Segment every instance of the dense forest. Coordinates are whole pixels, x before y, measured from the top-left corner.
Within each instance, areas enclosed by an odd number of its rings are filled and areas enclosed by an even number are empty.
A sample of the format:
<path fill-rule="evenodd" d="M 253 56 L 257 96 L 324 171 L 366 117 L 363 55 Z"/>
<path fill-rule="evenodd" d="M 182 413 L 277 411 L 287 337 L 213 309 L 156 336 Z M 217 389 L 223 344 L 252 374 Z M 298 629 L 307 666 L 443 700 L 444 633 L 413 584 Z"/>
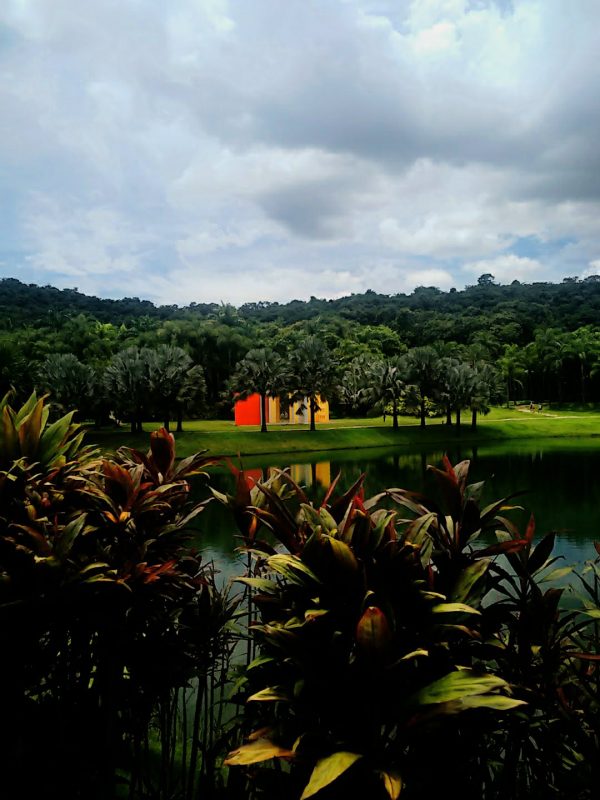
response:
<path fill-rule="evenodd" d="M 132 394 L 123 383 L 123 358 L 128 368 L 157 375 L 162 369 L 162 386 L 176 382 L 167 367 L 176 356 L 182 365 L 178 391 L 168 400 L 174 416 L 231 413 L 231 380 L 239 363 L 250 351 L 266 347 L 283 358 L 291 355 L 307 337 L 317 337 L 337 370 L 337 390 L 330 392 L 335 413 L 365 411 L 368 403 L 345 402 L 362 364 L 399 358 L 419 347 L 434 347 L 439 359 L 450 359 L 453 364 L 493 365 L 503 386 L 501 400 L 533 400 L 541 402 L 596 402 L 600 400 L 600 289 L 600 275 L 584 279 L 568 278 L 559 284 L 547 283 L 497 285 L 491 275 L 482 275 L 473 287 L 445 292 L 433 287 L 419 287 L 410 294 L 388 295 L 370 291 L 333 300 L 248 303 L 238 308 L 226 304 L 192 303 L 187 307 L 159 306 L 137 298 L 112 300 L 89 297 L 75 290 L 27 285 L 9 277 L 0 281 L 0 391 L 15 385 L 23 398 L 34 388 L 51 391 L 56 402 L 65 374 L 78 376 L 80 396 L 90 399 L 100 395 L 89 383 L 102 374 L 102 387 L 110 386 L 113 397 L 121 391 Z M 82 405 L 72 387 L 63 405 Z M 151 410 L 157 418 L 165 417 L 159 399 Z M 194 394 L 188 377 L 192 368 L 193 384 L 201 388 Z M 94 416 L 94 409 L 85 409 L 86 416 Z M 110 367 L 113 377 L 105 377 Z"/>

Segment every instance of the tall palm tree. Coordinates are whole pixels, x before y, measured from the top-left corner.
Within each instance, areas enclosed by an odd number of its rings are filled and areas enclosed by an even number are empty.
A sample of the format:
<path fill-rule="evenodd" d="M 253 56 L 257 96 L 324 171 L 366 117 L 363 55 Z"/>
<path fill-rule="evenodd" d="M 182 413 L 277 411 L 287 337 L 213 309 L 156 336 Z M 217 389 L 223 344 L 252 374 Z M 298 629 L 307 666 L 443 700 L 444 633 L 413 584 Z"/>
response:
<path fill-rule="evenodd" d="M 84 418 L 91 412 L 96 396 L 96 391 L 94 370 L 89 366 L 80 362 L 78 358 L 72 353 L 55 353 L 47 356 L 38 368 L 36 383 L 39 389 L 50 393 L 53 406 L 57 406 L 61 412 L 65 413 L 72 409 L 77 409 Z"/>
<path fill-rule="evenodd" d="M 408 382 L 415 385 L 418 389 L 420 400 L 420 427 L 425 428 L 425 415 L 426 399 L 434 396 L 439 384 L 439 367 L 440 359 L 434 348 L 429 346 L 412 348 L 405 357 Z"/>
<path fill-rule="evenodd" d="M 440 359 L 438 366 L 439 367 L 438 386 L 438 397 L 441 404 L 445 407 L 446 413 L 446 425 L 452 425 L 452 411 L 454 408 L 453 391 L 453 370 L 460 363 L 456 358 L 444 357 Z"/>
<path fill-rule="evenodd" d="M 451 365 L 444 377 L 447 390 L 449 405 L 454 409 L 456 416 L 456 426 L 457 432 L 460 432 L 461 422 L 461 410 L 469 406 L 473 393 L 475 382 L 475 370 L 467 363 L 462 362 Z"/>
<path fill-rule="evenodd" d="M 580 373 L 580 381 L 581 401 L 584 405 L 587 401 L 587 383 L 591 373 L 595 371 L 600 357 L 600 338 L 595 330 L 590 326 L 584 326 L 571 333 L 568 338 L 568 349 L 571 355 L 575 357 L 579 363 Z"/>
<path fill-rule="evenodd" d="M 143 413 L 147 407 L 151 392 L 151 384 L 150 365 L 147 348 L 130 347 L 118 353 L 113 357 L 104 374 L 104 383 L 106 392 L 112 407 L 118 411 L 121 416 L 130 420 L 132 433 L 141 432 Z"/>
<path fill-rule="evenodd" d="M 491 404 L 500 400 L 503 391 L 501 374 L 491 365 L 481 362 L 473 366 L 473 373 L 472 392 L 469 403 L 472 415 L 471 422 L 471 426 L 472 430 L 476 430 L 477 424 L 477 415 L 481 413 L 485 415 L 489 413 Z"/>
<path fill-rule="evenodd" d="M 315 431 L 315 415 L 319 407 L 319 399 L 328 399 L 334 391 L 337 383 L 337 364 L 327 346 L 317 336 L 309 335 L 291 351 L 289 359 L 288 383 L 293 398 L 297 400 L 307 399 L 310 417 L 310 430 Z"/>
<path fill-rule="evenodd" d="M 523 355 L 521 350 L 516 344 L 511 345 L 506 345 L 504 353 L 498 360 L 498 364 L 501 370 L 502 375 L 506 383 L 507 395 L 507 405 L 514 397 L 514 390 L 517 385 L 523 387 L 521 379 L 525 374 L 525 369 L 523 363 Z"/>
<path fill-rule="evenodd" d="M 362 354 L 355 357 L 346 367 L 341 380 L 337 388 L 337 393 L 340 403 L 347 408 L 351 415 L 357 415 L 365 411 L 370 398 L 369 393 L 370 372 L 373 362 L 372 355 Z"/>
<path fill-rule="evenodd" d="M 261 432 L 267 433 L 266 408 L 267 398 L 277 396 L 283 393 L 285 378 L 285 364 L 282 358 L 274 351 L 268 348 L 251 349 L 242 360 L 238 362 L 229 382 L 229 388 L 241 398 L 246 398 L 252 394 L 258 393 L 260 397 L 260 410 Z"/>
<path fill-rule="evenodd" d="M 194 365 L 190 356 L 180 347 L 163 344 L 146 351 L 150 362 L 151 392 L 153 405 L 164 421 L 164 427 L 169 430 L 172 413 L 177 410 L 178 405 L 181 401 L 180 395 L 188 379 L 188 374 Z M 191 401 L 194 394 L 188 391 L 187 397 Z M 198 389 L 203 389 L 200 383 Z M 193 388 L 189 385 L 188 390 Z"/>
<path fill-rule="evenodd" d="M 185 410 L 189 413 L 197 410 L 204 405 L 207 391 L 204 370 L 201 365 L 195 365 L 188 370 L 178 392 L 175 405 L 177 420 L 177 426 L 176 430 L 178 433 L 183 431 L 183 417 Z"/>
<path fill-rule="evenodd" d="M 377 361 L 372 364 L 367 376 L 368 384 L 367 395 L 373 403 L 385 409 L 391 405 L 392 411 L 393 428 L 398 429 L 399 404 L 405 394 L 407 388 L 405 363 L 402 358 L 397 357 L 387 360 Z"/>

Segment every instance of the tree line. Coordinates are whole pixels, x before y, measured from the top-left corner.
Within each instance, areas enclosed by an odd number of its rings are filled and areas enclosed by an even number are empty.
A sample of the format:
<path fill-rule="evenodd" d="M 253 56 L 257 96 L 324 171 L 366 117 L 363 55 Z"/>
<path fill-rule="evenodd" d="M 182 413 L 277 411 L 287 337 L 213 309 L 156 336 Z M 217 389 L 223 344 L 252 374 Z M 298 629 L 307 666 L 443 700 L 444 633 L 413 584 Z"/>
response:
<path fill-rule="evenodd" d="M 16 385 L 23 401 L 34 387 L 42 388 L 37 376 L 48 356 L 71 355 L 97 376 L 104 375 L 115 356 L 131 348 L 157 350 L 163 347 L 180 348 L 204 376 L 205 396 L 204 413 L 222 417 L 229 414 L 232 406 L 227 391 L 238 364 L 250 351 L 269 348 L 285 359 L 312 336 L 321 340 L 336 363 L 340 376 L 360 370 L 361 359 L 366 363 L 403 357 L 415 347 L 432 346 L 440 357 L 470 364 L 494 365 L 503 377 L 504 399 L 564 403 L 600 402 L 600 330 L 595 322 L 600 312 L 600 285 L 594 280 L 549 284 L 498 286 L 487 279 L 461 292 L 445 292 L 422 286 L 410 295 L 387 296 L 370 292 L 333 301 L 316 300 L 285 304 L 263 303 L 247 304 L 237 309 L 230 305 L 192 304 L 184 309 L 171 306 L 158 307 L 135 298 L 116 302 L 89 298 L 75 291 L 28 286 L 6 278 L 0 282 L 0 393 Z M 346 413 L 343 397 L 352 391 L 351 378 L 344 378 L 341 392 L 331 394 L 334 413 Z M 101 399 L 105 378 L 95 383 L 94 398 Z M 199 413 L 200 408 L 188 400 L 189 413 Z M 161 401 L 150 404 L 158 418 Z M 69 400 L 80 408 L 79 398 Z"/>
<path fill-rule="evenodd" d="M 410 349 L 405 355 L 388 358 L 359 356 L 343 367 L 337 364 L 333 353 L 317 336 L 310 336 L 297 346 L 286 360 L 270 348 L 253 349 L 239 362 L 229 383 L 232 393 L 244 398 L 255 392 L 260 395 L 261 431 L 267 432 L 266 399 L 277 397 L 290 403 L 301 401 L 307 404 L 310 416 L 310 429 L 315 430 L 315 415 L 321 400 L 328 400 L 339 406 L 349 416 L 360 416 L 372 412 L 390 414 L 394 428 L 398 428 L 398 419 L 401 414 L 413 414 L 419 416 L 421 426 L 425 427 L 427 415 L 445 413 L 447 425 L 453 424 L 454 413 L 456 427 L 460 430 L 462 410 L 467 409 L 471 412 L 471 426 L 476 429 L 477 415 L 489 413 L 490 405 L 503 397 L 501 375 L 497 369 L 482 361 L 464 361 L 448 356 L 441 356 L 434 348 L 425 346 Z"/>

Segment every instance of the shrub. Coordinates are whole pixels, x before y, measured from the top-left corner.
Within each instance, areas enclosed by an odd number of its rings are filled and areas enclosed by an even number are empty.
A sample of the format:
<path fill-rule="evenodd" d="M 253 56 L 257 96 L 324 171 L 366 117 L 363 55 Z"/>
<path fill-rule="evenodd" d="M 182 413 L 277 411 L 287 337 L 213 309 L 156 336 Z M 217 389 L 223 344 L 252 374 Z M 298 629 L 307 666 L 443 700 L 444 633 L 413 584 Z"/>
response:
<path fill-rule="evenodd" d="M 187 479 L 212 462 L 201 454 L 176 463 L 173 437 L 163 430 L 152 433 L 150 452 L 120 451 L 114 459 L 102 459 L 82 442 L 81 433 L 69 414 L 48 427 L 48 406 L 34 394 L 21 410 L 11 409 L 8 397 L 2 400 L 0 434 L 0 645 L 2 661 L 4 785 L 22 797 L 41 793 L 65 797 L 113 797 L 118 775 L 126 776 L 132 794 L 147 788 L 150 731 L 156 723 L 165 761 L 156 780 L 164 791 L 175 779 L 172 761 L 177 692 L 195 679 L 203 683 L 220 656 L 223 626 L 233 611 L 215 589 L 212 570 L 186 544 L 186 529 L 204 505 L 190 505 Z M 196 785 L 198 747 L 190 749 L 187 766 Z"/>

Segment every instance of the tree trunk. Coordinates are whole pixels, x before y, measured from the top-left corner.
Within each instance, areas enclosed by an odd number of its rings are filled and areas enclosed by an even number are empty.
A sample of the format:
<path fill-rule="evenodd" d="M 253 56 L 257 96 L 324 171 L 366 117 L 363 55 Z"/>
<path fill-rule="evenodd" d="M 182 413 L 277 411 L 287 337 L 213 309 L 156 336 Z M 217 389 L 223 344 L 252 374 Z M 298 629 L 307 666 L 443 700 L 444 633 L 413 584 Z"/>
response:
<path fill-rule="evenodd" d="M 474 409 L 472 409 L 472 415 L 471 428 L 472 430 L 476 430 L 477 424 L 477 411 Z"/>
<path fill-rule="evenodd" d="M 398 428 L 398 413 L 397 404 L 394 400 L 392 408 L 393 424 L 393 429 L 397 430 Z"/>
<path fill-rule="evenodd" d="M 179 432 L 183 432 L 183 428 L 182 424 L 183 418 L 183 413 L 181 409 L 177 409 L 177 425 L 176 432 L 181 433 Z"/>
<path fill-rule="evenodd" d="M 313 398 L 310 398 L 309 404 L 310 408 L 310 431 L 316 431 L 315 424 L 315 408 L 316 404 Z"/>
<path fill-rule="evenodd" d="M 452 425 L 451 411 L 451 407 L 450 404 L 447 404 L 446 411 L 446 425 Z"/>
<path fill-rule="evenodd" d="M 131 427 L 130 429 L 132 434 L 135 434 L 137 431 L 137 420 L 135 416 L 132 416 L 131 423 Z"/>
<path fill-rule="evenodd" d="M 456 426 L 457 432 L 460 432 L 461 424 L 461 410 L 460 406 L 457 406 L 455 410 L 456 416 Z"/>
<path fill-rule="evenodd" d="M 260 408 L 261 430 L 262 434 L 267 432 L 267 426 L 266 417 L 267 413 L 266 404 L 266 395 L 260 394 Z"/>
<path fill-rule="evenodd" d="M 164 422 L 163 427 L 164 427 L 166 431 L 170 431 L 170 414 L 167 413 L 164 418 Z"/>
<path fill-rule="evenodd" d="M 420 425 L 423 429 L 425 426 L 425 398 L 426 397 L 422 396 L 420 406 Z"/>

